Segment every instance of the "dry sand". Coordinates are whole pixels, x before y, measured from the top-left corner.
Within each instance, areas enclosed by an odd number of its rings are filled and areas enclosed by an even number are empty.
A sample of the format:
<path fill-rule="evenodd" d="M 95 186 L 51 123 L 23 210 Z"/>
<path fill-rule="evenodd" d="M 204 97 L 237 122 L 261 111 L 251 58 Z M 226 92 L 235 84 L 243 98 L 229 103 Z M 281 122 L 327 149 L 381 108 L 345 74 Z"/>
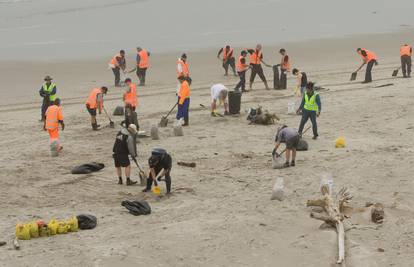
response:
<path fill-rule="evenodd" d="M 414 185 L 412 181 L 414 118 L 413 81 L 409 79 L 391 78 L 392 69 L 398 66 L 398 48 L 401 42 L 413 39 L 414 34 L 408 32 L 369 36 L 356 36 L 339 40 L 317 40 L 306 43 L 284 44 L 296 65 L 308 72 L 309 78 L 330 90 L 321 92 L 323 111 L 319 119 L 320 139 L 313 141 L 309 132 L 305 136 L 311 151 L 298 153 L 297 167 L 280 170 L 271 169 L 271 153 L 276 126 L 248 126 L 244 110 L 259 104 L 270 111 L 275 112 L 289 125 L 298 127 L 300 116 L 286 115 L 287 103 L 292 100 L 293 77 L 289 77 L 289 89 L 284 91 L 265 91 L 262 83 L 256 82 L 253 92 L 243 95 L 241 115 L 215 119 L 198 104 L 209 105 L 209 86 L 220 81 L 231 87 L 238 81 L 234 77 L 223 78 L 223 72 L 213 50 L 195 52 L 188 55 L 194 81 L 191 100 L 190 127 L 184 129 L 184 137 L 174 137 L 172 126 L 161 129 L 161 140 L 141 139 L 138 145 L 140 162 L 146 162 L 152 147 L 165 147 L 173 156 L 173 193 L 171 197 L 155 198 L 150 194 L 144 195 L 139 187 L 118 186 L 111 155 L 114 136 L 119 129 L 105 128 L 98 132 L 90 131 L 89 118 L 83 104 L 90 88 L 104 84 L 112 84 L 112 73 L 105 68 L 110 55 L 97 61 L 61 62 L 48 63 L 4 62 L 0 67 L 3 94 L 0 104 L 1 137 L 0 180 L 0 238 L 9 242 L 7 246 L 0 247 L 0 266 L 317 266 L 335 266 L 336 250 L 336 235 L 335 231 L 318 229 L 321 223 L 309 217 L 309 209 L 305 208 L 306 199 L 317 197 L 321 174 L 328 172 L 333 174 L 336 188 L 346 186 L 353 195 L 353 206 L 362 208 L 367 201 L 384 203 L 387 220 L 377 229 L 354 229 L 346 232 L 346 266 L 412 266 L 414 245 Z M 139 117 L 142 129 L 148 131 L 174 103 L 176 86 L 174 67 L 177 54 L 153 54 L 148 77 L 148 86 L 139 90 Z M 81 213 L 92 213 L 98 217 L 98 227 L 93 230 L 21 242 L 21 251 L 12 250 L 10 242 L 16 222 L 37 219 L 63 218 Z M 67 129 L 61 134 L 64 151 L 58 159 L 49 157 L 47 135 L 38 124 L 40 99 L 36 93 L 45 73 L 54 76 L 62 100 Z M 378 52 L 380 65 L 374 68 L 374 82 L 367 85 L 349 81 L 350 74 L 361 61 L 354 51 L 361 45 Z M 151 215 L 135 217 L 127 213 L 120 203 L 125 200 L 147 199 L 154 210 Z M 89 175 L 71 175 L 71 167 L 90 161 L 104 162 L 105 170 Z M 288 195 L 283 202 L 270 201 L 271 190 L 277 177 L 284 177 Z M 121 104 L 121 89 L 111 87 L 105 106 L 110 110 Z M 367 213 L 353 215 L 348 222 L 362 226 L 371 225 Z M 268 62 L 276 63 L 279 59 L 275 52 L 281 46 L 266 46 L 264 53 Z M 339 135 L 346 137 L 347 147 L 335 150 L 333 142 Z M 192 161 L 197 163 L 196 169 L 177 166 L 176 161 Z M 394 83 L 391 87 L 374 88 L 384 83 Z M 104 126 L 107 122 L 103 115 L 97 119 Z M 134 180 L 138 171 L 134 168 Z"/>

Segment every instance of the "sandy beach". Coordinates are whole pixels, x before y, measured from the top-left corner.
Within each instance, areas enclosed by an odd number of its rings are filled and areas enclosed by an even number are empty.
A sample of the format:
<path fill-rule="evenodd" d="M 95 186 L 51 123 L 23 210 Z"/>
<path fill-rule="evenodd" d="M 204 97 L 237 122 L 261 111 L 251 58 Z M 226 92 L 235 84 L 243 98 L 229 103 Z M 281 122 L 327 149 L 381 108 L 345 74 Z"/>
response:
<path fill-rule="evenodd" d="M 224 77 L 220 61 L 216 57 L 218 36 L 203 47 L 196 43 L 187 53 L 193 83 L 191 87 L 190 126 L 185 128 L 183 137 L 174 137 L 172 124 L 160 129 L 160 141 L 141 137 L 138 144 L 138 159 L 148 171 L 147 160 L 153 147 L 164 147 L 173 157 L 172 196 L 158 198 L 150 193 L 142 193 L 143 186 L 118 186 L 112 156 L 112 147 L 123 117 L 113 117 L 117 126 L 113 130 L 104 115 L 98 116 L 98 121 L 104 128 L 97 132 L 90 130 L 89 115 L 84 106 L 89 91 L 96 86 L 108 86 L 109 92 L 105 99 L 105 106 L 111 112 L 122 103 L 123 88 L 114 88 L 112 72 L 106 67 L 117 48 L 106 54 L 109 47 L 127 47 L 127 67 L 133 66 L 135 41 L 127 38 L 126 44 L 104 43 L 89 57 L 68 59 L 53 52 L 49 61 L 44 53 L 48 48 L 36 48 L 33 56 L 24 51 L 12 61 L 2 44 L 0 65 L 0 128 L 0 181 L 0 240 L 8 243 L 0 248 L 0 266 L 304 266 L 327 267 L 336 266 L 337 248 L 336 232 L 331 229 L 320 229 L 321 222 L 310 218 L 306 200 L 319 197 L 320 178 L 328 173 L 333 175 L 335 191 L 346 186 L 353 196 L 351 206 L 357 209 L 346 222 L 352 227 L 346 234 L 346 267 L 412 266 L 414 245 L 414 185 L 412 177 L 414 158 L 414 119 L 413 80 L 391 77 L 392 71 L 399 66 L 399 46 L 414 39 L 413 29 L 404 26 L 390 33 L 363 34 L 355 31 L 351 36 L 342 28 L 343 36 L 321 36 L 307 40 L 286 39 L 282 42 L 271 38 L 264 41 L 264 59 L 271 64 L 279 64 L 278 48 L 286 48 L 295 67 L 307 72 L 308 78 L 327 89 L 320 92 L 323 107 L 318 122 L 320 138 L 313 141 L 310 131 L 303 136 L 310 146 L 309 152 L 298 152 L 296 167 L 277 170 L 271 168 L 271 153 L 278 124 L 269 126 L 248 125 L 246 110 L 259 105 L 281 117 L 280 122 L 298 128 L 300 116 L 287 114 L 287 106 L 294 98 L 295 77 L 288 75 L 288 90 L 265 90 L 262 82 L 256 81 L 251 92 L 242 95 L 241 114 L 214 119 L 200 104 L 210 106 L 210 86 L 220 82 L 232 89 L 239 80 L 235 76 Z M 172 45 L 172 51 L 157 46 L 151 56 L 146 86 L 138 88 L 139 103 L 138 114 L 141 129 L 148 132 L 175 103 L 176 78 L 175 63 L 183 48 Z M 97 216 L 99 225 L 93 230 L 22 241 L 20 250 L 14 250 L 12 245 L 16 222 L 67 217 L 88 212 Z M 52 75 L 62 99 L 66 128 L 61 134 L 63 151 L 58 158 L 50 158 L 48 136 L 39 121 L 41 100 L 38 91 L 45 75 Z M 373 84 L 361 84 L 364 72 L 359 72 L 357 81 L 350 82 L 349 77 L 362 61 L 355 51 L 356 47 L 365 47 L 377 52 L 379 64 L 373 71 Z M 152 215 L 133 217 L 120 203 L 124 200 L 147 200 L 151 205 Z M 367 202 L 381 202 L 385 208 L 385 222 L 379 226 L 371 222 L 369 209 L 363 209 Z M 101 162 L 106 166 L 101 172 L 85 175 L 73 175 L 69 172 L 75 166 L 92 161 Z M 273 185 L 278 177 L 284 177 L 287 197 L 282 201 L 270 200 Z M 22 10 L 22 19 L 31 22 L 40 11 L 30 8 L 32 1 L 28 1 L 27 10 Z M 243 48 L 253 46 L 254 41 L 236 40 L 236 55 Z M 340 136 L 346 137 L 346 148 L 335 149 L 334 140 Z M 177 166 L 178 161 L 196 162 L 196 168 Z M 144 5 L 157 5 L 150 1 L 123 1 L 121 5 L 138 2 Z M 256 1 L 265 7 L 279 1 Z M 266 77 L 272 81 L 272 69 L 265 68 Z M 133 168 L 133 180 L 138 179 L 138 170 Z M 13 1 L 0 1 L 0 7 L 8 5 Z M 81 4 L 88 10 L 91 0 Z M 102 1 L 102 5 L 110 5 L 110 1 Z M 47 60 L 36 60 L 37 56 Z M 136 82 L 135 73 L 131 77 Z"/>

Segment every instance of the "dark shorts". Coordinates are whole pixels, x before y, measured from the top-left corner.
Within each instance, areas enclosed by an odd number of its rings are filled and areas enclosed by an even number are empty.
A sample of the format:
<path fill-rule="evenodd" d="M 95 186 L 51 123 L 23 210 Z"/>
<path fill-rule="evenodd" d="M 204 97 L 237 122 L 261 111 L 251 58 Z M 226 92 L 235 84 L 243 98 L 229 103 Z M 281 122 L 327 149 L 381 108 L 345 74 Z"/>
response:
<path fill-rule="evenodd" d="M 114 161 L 115 167 L 128 167 L 130 165 L 130 161 L 128 155 L 129 154 L 113 154 Z"/>
<path fill-rule="evenodd" d="M 296 149 L 298 145 L 300 139 L 299 135 L 296 136 L 291 138 L 286 141 L 286 149 Z"/>
<path fill-rule="evenodd" d="M 96 116 L 97 115 L 96 110 L 97 109 L 93 109 L 89 108 L 88 104 L 86 107 L 88 111 L 91 116 Z"/>

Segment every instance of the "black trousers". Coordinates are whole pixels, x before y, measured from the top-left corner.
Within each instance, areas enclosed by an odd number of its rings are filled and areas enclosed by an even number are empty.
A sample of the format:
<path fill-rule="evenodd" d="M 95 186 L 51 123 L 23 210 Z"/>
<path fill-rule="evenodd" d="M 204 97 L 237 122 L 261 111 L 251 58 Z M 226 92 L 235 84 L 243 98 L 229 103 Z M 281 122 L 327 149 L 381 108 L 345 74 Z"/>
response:
<path fill-rule="evenodd" d="M 170 193 L 171 191 L 171 181 L 170 170 L 168 170 L 165 175 L 164 177 L 165 179 L 167 193 Z M 149 175 L 147 181 L 146 189 L 149 191 L 149 189 L 150 191 L 152 186 L 153 180 L 151 177 L 151 175 Z M 156 172 L 156 174 L 157 176 L 159 172 Z M 158 184 L 158 181 L 157 182 Z"/>
<path fill-rule="evenodd" d="M 405 78 L 408 74 L 409 77 L 411 73 L 411 67 L 412 63 L 411 56 L 405 55 L 406 56 L 401 56 L 401 66 L 403 75 Z"/>
<path fill-rule="evenodd" d="M 224 64 L 222 65 L 225 71 L 225 75 L 229 74 L 228 73 L 228 71 L 229 65 L 231 67 L 234 74 L 236 74 L 235 67 L 235 59 L 236 58 L 232 57 L 222 63 Z"/>
<path fill-rule="evenodd" d="M 265 77 L 263 71 L 261 64 L 251 64 L 252 67 L 250 79 L 250 82 L 253 83 L 256 75 L 257 74 L 263 82 L 267 82 Z"/>
<path fill-rule="evenodd" d="M 287 71 L 283 69 L 281 69 L 280 77 L 279 86 L 280 84 L 280 89 L 287 89 L 287 74 L 286 76 Z"/>
<path fill-rule="evenodd" d="M 236 86 L 234 90 L 237 91 L 239 91 L 240 88 L 242 91 L 245 91 L 246 75 L 246 71 L 240 71 L 242 72 L 238 72 L 238 73 L 240 80 Z"/>
<path fill-rule="evenodd" d="M 51 101 L 49 100 L 49 96 L 45 96 L 47 97 L 43 97 L 43 100 L 41 108 L 41 119 L 43 120 L 45 119 L 45 115 L 47 108 L 51 105 Z"/>
<path fill-rule="evenodd" d="M 302 116 L 298 132 L 300 133 L 298 134 L 302 134 L 303 129 L 307 121 L 310 119 L 312 123 L 313 134 L 314 136 L 318 136 L 317 121 L 316 122 L 317 115 L 316 111 L 311 111 L 304 109 L 302 109 Z"/>
<path fill-rule="evenodd" d="M 114 72 L 115 80 L 115 86 L 119 86 L 120 84 L 120 68 L 118 67 L 114 67 L 116 68 L 112 68 L 113 74 Z"/>
<path fill-rule="evenodd" d="M 145 85 L 145 80 L 147 68 L 141 68 L 137 67 L 136 72 L 136 74 L 140 82 L 139 86 L 140 85 Z"/>
<path fill-rule="evenodd" d="M 372 82 L 372 69 L 374 65 L 376 62 L 376 60 L 372 60 L 368 62 L 366 69 L 365 77 L 365 81 L 366 83 L 371 82 Z"/>

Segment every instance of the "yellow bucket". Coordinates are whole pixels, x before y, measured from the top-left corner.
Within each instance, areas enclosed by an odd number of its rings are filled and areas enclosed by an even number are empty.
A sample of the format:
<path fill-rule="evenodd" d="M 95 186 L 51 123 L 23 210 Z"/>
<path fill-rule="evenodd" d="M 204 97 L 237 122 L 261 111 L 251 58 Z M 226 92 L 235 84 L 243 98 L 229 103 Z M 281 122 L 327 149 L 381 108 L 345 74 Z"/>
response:
<path fill-rule="evenodd" d="M 345 146 L 345 139 L 344 137 L 340 137 L 336 139 L 335 142 L 335 147 L 338 148 L 344 148 Z"/>
<path fill-rule="evenodd" d="M 37 223 L 33 221 L 33 222 L 28 223 L 27 226 L 29 229 L 31 238 L 35 238 L 39 237 L 39 228 Z"/>
<path fill-rule="evenodd" d="M 159 196 L 161 194 L 161 190 L 159 186 L 155 186 L 152 188 L 152 191 L 155 195 Z"/>
<path fill-rule="evenodd" d="M 49 235 L 56 235 L 57 233 L 58 226 L 58 222 L 54 219 L 52 219 L 47 225 L 47 226 L 49 230 Z"/>
<path fill-rule="evenodd" d="M 29 226 L 22 223 L 18 223 L 16 226 L 16 237 L 21 240 L 29 240 L 31 239 L 30 230 Z"/>

